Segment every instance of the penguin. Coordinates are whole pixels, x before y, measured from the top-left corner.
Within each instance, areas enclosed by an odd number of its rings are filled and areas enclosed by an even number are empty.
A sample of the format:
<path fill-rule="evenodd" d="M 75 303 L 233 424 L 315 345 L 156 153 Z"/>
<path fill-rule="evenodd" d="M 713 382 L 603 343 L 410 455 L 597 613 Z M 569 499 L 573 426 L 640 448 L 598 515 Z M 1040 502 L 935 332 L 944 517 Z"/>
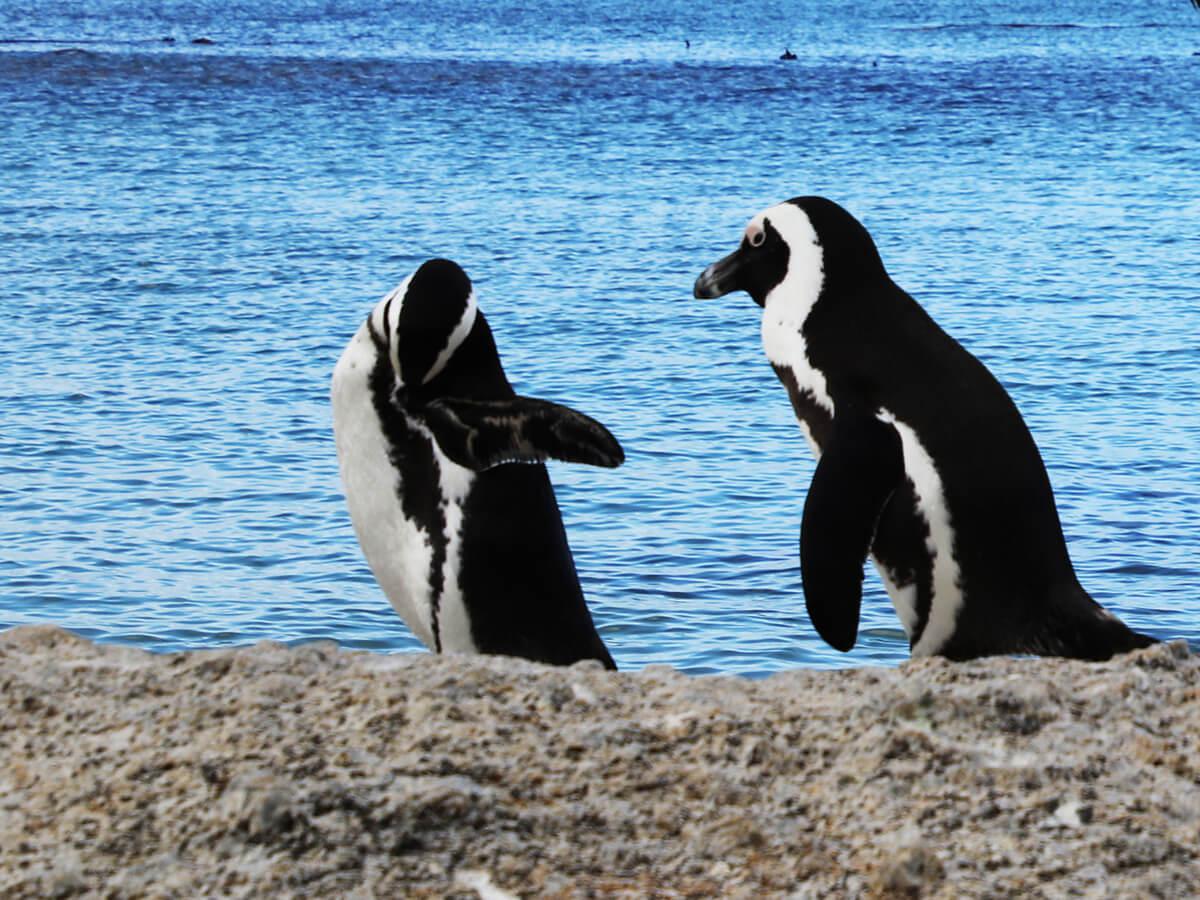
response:
<path fill-rule="evenodd" d="M 543 461 L 550 458 L 614 468 L 625 460 L 621 446 L 603 425 L 565 406 L 517 395 L 507 379 L 491 332 L 466 273 L 453 261 L 433 258 L 422 265 L 377 304 L 349 342 L 334 369 L 331 390 L 334 433 L 341 477 L 352 523 L 369 566 L 389 602 L 415 635 L 432 651 L 512 655 L 563 666 L 583 660 L 598 660 L 608 669 L 617 668 L 586 607 L 554 492 Z"/>
<path fill-rule="evenodd" d="M 865 558 L 872 559 L 906 633 L 912 657 L 937 655 L 958 661 L 993 654 L 1030 654 L 1099 660 L 1156 642 L 1135 632 L 1097 604 L 1080 585 L 1070 561 L 1047 472 L 1035 442 L 1010 396 L 985 366 L 944 331 L 889 276 L 869 232 L 846 210 L 826 198 L 807 196 L 773 206 L 751 218 L 736 251 L 705 269 L 694 285 L 695 298 L 713 298 L 744 290 L 762 309 L 762 341 L 767 358 L 786 389 L 802 431 L 818 460 L 802 512 L 800 569 L 807 610 L 815 630 L 831 647 L 848 652 L 856 642 Z"/>

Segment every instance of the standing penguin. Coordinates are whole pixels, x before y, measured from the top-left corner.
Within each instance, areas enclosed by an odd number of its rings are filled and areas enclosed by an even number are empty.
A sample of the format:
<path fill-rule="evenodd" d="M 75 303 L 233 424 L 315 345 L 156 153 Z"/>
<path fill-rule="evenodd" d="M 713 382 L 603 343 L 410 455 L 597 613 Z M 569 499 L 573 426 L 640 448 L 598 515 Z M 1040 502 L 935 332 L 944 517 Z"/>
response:
<path fill-rule="evenodd" d="M 552 458 L 613 468 L 623 462 L 623 450 L 600 423 L 558 404 L 517 396 L 505 376 L 489 326 L 478 308 L 470 280 L 455 262 L 437 259 L 426 262 L 376 306 L 340 356 L 332 380 L 333 421 L 341 474 L 352 522 L 367 560 L 385 595 L 412 631 L 434 652 L 473 652 L 510 655 L 559 665 L 593 658 L 614 669 L 613 659 L 596 631 L 582 593 L 551 483 L 542 461 Z"/>
<path fill-rule="evenodd" d="M 864 560 L 870 554 L 908 636 L 912 655 L 964 659 L 991 654 L 1036 654 L 1098 659 L 1154 643 L 1101 608 L 1080 586 L 1071 565 L 1048 477 L 1035 443 L 1011 398 L 986 368 L 945 332 L 888 276 L 869 232 L 839 205 L 819 197 L 801 197 L 770 208 L 753 217 L 736 252 L 706 268 L 694 286 L 696 298 L 712 298 L 743 289 L 763 308 L 762 336 L 765 353 L 788 392 L 801 428 L 819 459 L 803 510 L 800 545 L 801 571 L 808 613 L 817 632 L 834 648 L 848 652 L 857 638 Z"/>

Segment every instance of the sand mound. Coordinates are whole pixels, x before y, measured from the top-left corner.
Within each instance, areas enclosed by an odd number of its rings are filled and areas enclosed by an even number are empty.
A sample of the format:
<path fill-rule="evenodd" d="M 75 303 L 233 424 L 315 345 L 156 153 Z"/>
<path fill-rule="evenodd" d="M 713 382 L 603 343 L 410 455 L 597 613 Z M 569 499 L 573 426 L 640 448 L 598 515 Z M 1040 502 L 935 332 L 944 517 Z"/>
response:
<path fill-rule="evenodd" d="M 341 652 L 333 644 L 277 645 L 166 655 L 95 644 L 52 627 L 24 627 L 0 634 L 0 894 L 6 897 L 145 896 L 511 897 L 1018 896 L 1200 896 L 1200 663 L 1180 644 L 1158 646 L 1105 664 L 998 658 L 962 665 L 927 659 L 891 669 L 789 672 L 763 681 L 687 677 L 664 667 L 614 675 L 586 665 L 560 670 L 511 659 Z"/>

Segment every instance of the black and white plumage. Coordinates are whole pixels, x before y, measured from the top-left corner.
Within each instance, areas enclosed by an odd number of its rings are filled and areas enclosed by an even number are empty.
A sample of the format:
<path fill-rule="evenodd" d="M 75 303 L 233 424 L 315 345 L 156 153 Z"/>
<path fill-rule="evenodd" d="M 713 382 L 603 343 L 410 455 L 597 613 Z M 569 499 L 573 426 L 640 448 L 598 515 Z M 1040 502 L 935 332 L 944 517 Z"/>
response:
<path fill-rule="evenodd" d="M 864 559 L 871 557 L 908 636 L 912 654 L 964 659 L 988 654 L 1021 653 L 1100 659 L 1152 643 L 1100 607 L 1080 586 L 1071 565 L 1047 473 L 1035 443 L 1010 396 L 985 367 L 945 332 L 889 277 L 868 231 L 839 205 L 819 197 L 802 197 L 771 207 L 751 219 L 737 252 L 708 267 L 696 282 L 694 295 L 705 299 L 744 289 L 763 308 L 762 338 L 767 357 L 787 390 L 801 427 L 819 461 L 804 506 L 800 545 L 801 571 L 808 613 L 817 631 L 833 648 L 849 651 L 857 638 Z"/>
<path fill-rule="evenodd" d="M 430 260 L 379 302 L 347 346 L 335 368 L 332 383 L 333 420 L 341 474 L 351 518 L 366 559 L 387 598 L 415 635 L 433 651 L 505 654 L 561 665 L 591 658 L 616 668 L 586 606 L 544 460 L 551 458 L 614 468 L 624 460 L 621 446 L 600 423 L 558 404 L 517 396 L 505 376 L 488 323 L 478 308 L 470 280 L 458 265 L 448 260 Z"/>

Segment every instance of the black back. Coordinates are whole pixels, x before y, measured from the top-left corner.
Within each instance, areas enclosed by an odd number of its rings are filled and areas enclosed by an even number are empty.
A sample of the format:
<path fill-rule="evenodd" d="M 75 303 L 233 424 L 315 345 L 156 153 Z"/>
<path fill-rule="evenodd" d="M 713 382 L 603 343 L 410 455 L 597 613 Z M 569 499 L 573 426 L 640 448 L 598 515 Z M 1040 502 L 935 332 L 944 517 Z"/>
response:
<path fill-rule="evenodd" d="M 471 619 L 473 640 L 482 652 L 517 656 L 555 664 L 570 664 L 581 659 L 600 659 L 609 669 L 616 666 L 596 631 L 579 582 L 556 498 L 545 466 L 538 462 L 512 462 L 479 471 L 464 509 L 461 585 Z M 427 386 L 427 397 L 468 397 L 481 400 L 509 400 L 517 397 L 503 372 L 488 322 L 480 311 L 470 335 L 442 373 Z"/>

